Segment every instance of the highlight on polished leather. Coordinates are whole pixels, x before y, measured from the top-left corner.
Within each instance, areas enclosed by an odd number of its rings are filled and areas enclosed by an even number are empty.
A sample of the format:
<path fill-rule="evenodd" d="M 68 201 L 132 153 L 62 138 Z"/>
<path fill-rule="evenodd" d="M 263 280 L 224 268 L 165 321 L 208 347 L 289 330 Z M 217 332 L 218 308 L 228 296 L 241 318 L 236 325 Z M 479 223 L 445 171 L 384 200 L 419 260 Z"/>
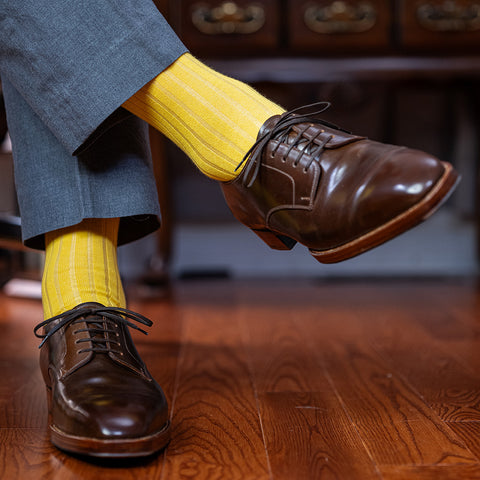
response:
<path fill-rule="evenodd" d="M 273 249 L 289 250 L 298 242 L 306 246 L 317 260 L 323 263 L 335 263 L 358 255 L 391 239 L 424 220 L 437 209 L 453 190 L 459 178 L 451 165 L 421 151 L 375 142 L 361 136 L 353 135 L 317 117 L 329 105 L 322 102 L 297 109 L 269 118 L 260 129 L 257 140 L 239 166 L 246 162 L 242 171 L 236 179 L 221 184 L 226 201 L 235 217 L 250 228 Z"/>
<path fill-rule="evenodd" d="M 169 439 L 169 422 L 167 401 L 161 388 L 151 376 L 136 349 L 129 332 L 129 327 L 145 332 L 133 322 L 151 327 L 152 322 L 145 317 L 129 310 L 115 307 L 106 307 L 97 303 L 84 303 L 62 314 L 46 320 L 35 327 L 35 335 L 43 339 L 41 344 L 40 364 L 47 390 L 50 435 L 52 443 L 65 451 L 97 457 L 134 457 L 150 455 L 166 446 Z"/>

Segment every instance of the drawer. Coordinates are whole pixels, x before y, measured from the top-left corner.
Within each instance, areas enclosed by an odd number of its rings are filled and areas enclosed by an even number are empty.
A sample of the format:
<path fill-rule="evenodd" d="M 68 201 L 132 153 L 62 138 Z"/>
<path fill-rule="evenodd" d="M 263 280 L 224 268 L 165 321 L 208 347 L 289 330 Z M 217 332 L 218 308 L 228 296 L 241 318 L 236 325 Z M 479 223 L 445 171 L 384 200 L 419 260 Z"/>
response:
<path fill-rule="evenodd" d="M 316 0 L 289 0 L 289 43 L 291 48 L 310 51 L 323 55 L 327 55 L 341 51 L 352 53 L 368 50 L 380 51 L 387 48 L 390 43 L 392 21 L 391 6 L 389 0 Z"/>
<path fill-rule="evenodd" d="M 480 0 L 402 0 L 401 4 L 400 25 L 400 40 L 403 46 L 408 47 L 435 49 L 442 48 L 442 51 L 455 50 L 480 52 Z"/>
<path fill-rule="evenodd" d="M 206 0 L 188 0 L 176 3 L 177 10 L 174 14 L 176 29 L 183 41 L 193 53 L 212 56 L 249 54 L 250 53 L 263 53 L 275 50 L 278 45 L 279 17 L 278 0 L 238 0 L 230 1 Z"/>

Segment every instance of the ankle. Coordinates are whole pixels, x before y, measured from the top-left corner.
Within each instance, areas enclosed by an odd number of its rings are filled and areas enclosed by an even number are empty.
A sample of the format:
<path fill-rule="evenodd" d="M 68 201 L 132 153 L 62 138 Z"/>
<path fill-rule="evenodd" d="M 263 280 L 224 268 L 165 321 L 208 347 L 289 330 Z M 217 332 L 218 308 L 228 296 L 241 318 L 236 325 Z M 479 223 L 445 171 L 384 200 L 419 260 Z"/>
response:
<path fill-rule="evenodd" d="M 107 306 L 125 306 L 125 298 L 118 268 L 116 251 L 119 219 L 87 219 L 78 225 L 47 233 L 46 238 L 46 251 L 45 266 L 42 281 L 42 300 L 45 318 L 50 318 L 85 302 L 97 302 Z"/>

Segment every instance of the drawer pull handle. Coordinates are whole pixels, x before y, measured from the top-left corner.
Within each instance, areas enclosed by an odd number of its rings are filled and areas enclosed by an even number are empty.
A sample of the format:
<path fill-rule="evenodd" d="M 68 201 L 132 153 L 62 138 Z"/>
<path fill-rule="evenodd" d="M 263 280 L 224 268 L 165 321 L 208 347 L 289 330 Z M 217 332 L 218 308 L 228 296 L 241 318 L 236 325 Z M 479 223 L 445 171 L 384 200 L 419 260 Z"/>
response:
<path fill-rule="evenodd" d="M 216 7 L 211 7 L 205 4 L 197 4 L 193 7 L 192 16 L 192 21 L 196 28 L 202 33 L 209 35 L 234 34 L 251 34 L 260 30 L 263 26 L 265 22 L 265 10 L 261 5 L 253 4 L 244 7 L 240 7 L 234 2 L 227 1 Z"/>
<path fill-rule="evenodd" d="M 312 5 L 305 10 L 304 21 L 307 27 L 314 32 L 322 34 L 337 34 L 360 33 L 366 32 L 375 26 L 377 19 L 377 12 L 373 5 L 368 2 L 361 2 L 356 5 L 351 5 L 343 1 L 334 1 L 327 5 Z"/>
<path fill-rule="evenodd" d="M 466 32 L 480 30 L 480 3 L 475 2 L 468 5 L 459 5 L 453 0 L 449 0 L 439 4 L 426 3 L 418 7 L 417 12 L 417 18 L 421 26 L 429 31 L 440 32 Z"/>

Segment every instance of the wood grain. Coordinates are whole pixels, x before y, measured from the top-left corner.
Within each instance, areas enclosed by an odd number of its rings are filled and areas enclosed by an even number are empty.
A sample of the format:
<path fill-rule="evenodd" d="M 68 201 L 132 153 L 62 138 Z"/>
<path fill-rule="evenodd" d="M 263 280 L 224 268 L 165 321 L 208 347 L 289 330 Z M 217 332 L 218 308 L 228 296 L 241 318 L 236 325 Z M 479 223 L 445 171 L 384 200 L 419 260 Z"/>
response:
<path fill-rule="evenodd" d="M 244 329 L 255 383 L 266 444 L 274 478 L 279 479 L 346 478 L 350 479 L 379 478 L 376 468 L 351 422 L 334 392 L 330 388 L 322 369 L 305 347 L 305 343 L 294 321 L 294 314 L 289 308 L 280 308 L 273 316 L 269 307 L 244 308 L 241 323 Z"/>
<path fill-rule="evenodd" d="M 212 303 L 204 305 L 188 305 L 183 311 L 183 321 L 185 325 L 174 403 L 172 441 L 167 450 L 164 478 L 227 479 L 268 479 L 269 475 L 266 452 L 263 442 L 254 393 L 237 322 L 231 308 Z"/>
<path fill-rule="evenodd" d="M 49 444 L 44 387 L 38 368 L 38 343 L 31 330 L 41 318 L 41 303 L 0 297 L 0 366 L 3 370 L 0 385 L 0 479 L 96 479 L 175 480 L 180 479 L 339 480 L 471 480 L 480 479 L 480 388 L 480 325 L 477 320 L 480 294 L 475 282 L 412 281 L 328 283 L 301 281 L 204 282 L 174 283 L 171 296 L 159 300 L 132 300 L 130 307 L 155 321 L 147 337 L 133 333 L 138 350 L 170 401 L 173 439 L 164 453 L 138 461 L 94 460 L 67 455 Z"/>

